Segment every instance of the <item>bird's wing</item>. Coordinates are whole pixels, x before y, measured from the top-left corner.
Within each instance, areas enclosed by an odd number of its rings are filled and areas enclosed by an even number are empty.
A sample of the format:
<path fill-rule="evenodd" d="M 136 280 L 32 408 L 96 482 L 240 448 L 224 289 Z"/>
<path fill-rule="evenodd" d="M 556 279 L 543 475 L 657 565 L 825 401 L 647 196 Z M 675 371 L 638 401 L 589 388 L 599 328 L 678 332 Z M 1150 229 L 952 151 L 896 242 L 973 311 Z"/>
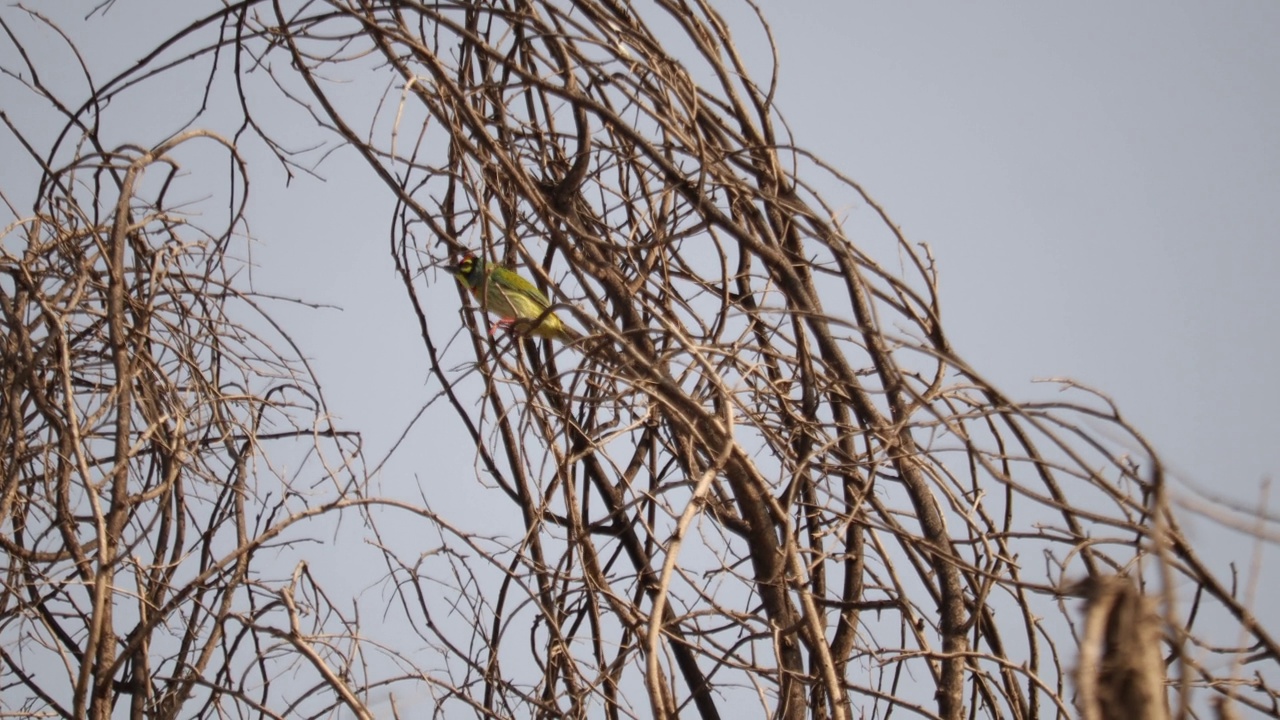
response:
<path fill-rule="evenodd" d="M 496 273 L 494 278 L 497 282 L 499 288 L 509 300 L 513 300 L 510 293 L 517 293 L 535 301 L 541 310 L 548 308 L 551 304 L 547 297 L 531 282 L 513 271 L 503 269 L 505 272 Z"/>

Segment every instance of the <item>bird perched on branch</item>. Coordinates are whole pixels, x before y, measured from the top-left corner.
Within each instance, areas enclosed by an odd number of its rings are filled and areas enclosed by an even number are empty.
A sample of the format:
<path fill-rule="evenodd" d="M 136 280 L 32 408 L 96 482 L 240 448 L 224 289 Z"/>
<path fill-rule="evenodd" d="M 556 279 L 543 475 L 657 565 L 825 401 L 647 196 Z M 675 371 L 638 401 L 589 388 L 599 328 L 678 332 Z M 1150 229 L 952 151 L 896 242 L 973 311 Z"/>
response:
<path fill-rule="evenodd" d="M 550 312 L 551 303 L 537 287 L 514 271 L 468 254 L 458 265 L 448 267 L 462 284 L 472 292 L 485 310 L 502 318 L 491 330 L 491 334 L 499 326 L 507 326 L 524 335 L 528 334 L 569 343 L 580 339 L 580 334 L 565 324 L 554 312 Z"/>

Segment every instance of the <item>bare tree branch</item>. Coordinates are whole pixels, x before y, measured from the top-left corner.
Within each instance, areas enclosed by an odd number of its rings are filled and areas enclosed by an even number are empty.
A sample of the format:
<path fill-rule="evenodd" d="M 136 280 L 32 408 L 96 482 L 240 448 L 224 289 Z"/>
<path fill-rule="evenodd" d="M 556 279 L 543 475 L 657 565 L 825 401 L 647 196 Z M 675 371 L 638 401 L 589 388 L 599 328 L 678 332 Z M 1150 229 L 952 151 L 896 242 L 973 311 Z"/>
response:
<path fill-rule="evenodd" d="M 1144 670 L 1179 718 L 1217 701 L 1277 717 L 1277 643 L 1229 579 L 1204 564 L 1182 532 L 1159 457 L 1105 395 L 1067 382 L 1062 402 L 1016 402 L 956 355 L 945 335 L 935 262 L 858 183 L 795 144 L 774 101 L 776 78 L 753 80 L 755 61 L 776 54 L 767 27 L 734 28 L 706 1 L 664 0 L 644 7 L 608 0 L 465 3 L 243 1 L 192 22 L 76 103 L 56 99 L 25 52 L 22 67 L 4 69 L 65 126 L 48 149 L 3 118 L 39 175 L 36 204 L 5 229 L 0 280 L 4 583 L 0 595 L 6 714 L 109 718 L 127 701 L 130 717 L 374 715 L 376 697 L 425 692 L 439 716 L 847 719 L 884 716 L 1041 718 L 1093 715 L 1103 694 L 1090 668 L 1108 668 L 1103 618 L 1141 617 Z M 441 392 L 428 405 L 475 440 L 477 481 L 518 514 L 519 528 L 472 528 L 432 506 L 374 494 L 358 434 L 333 426 L 320 386 L 270 305 L 240 281 L 251 146 L 293 174 L 317 174 L 330 153 L 355 151 L 397 201 L 389 252 Z M 520 270 L 586 338 L 570 345 L 486 331 L 485 307 L 440 270 L 468 252 Z M 204 94 L 183 131 L 166 140 L 111 146 L 101 136 L 113 103 L 170 76 L 198 77 Z M 312 573 L 305 544 L 352 512 L 386 570 L 378 598 Z M 219 183 L 226 218 L 200 227 L 170 199 L 192 181 Z M 179 174 L 182 152 L 196 144 L 216 146 L 230 175 Z M 860 230 L 815 189 L 821 185 L 856 200 Z M 1075 587 L 1101 590 L 1078 629 Z M 236 88 L 232 121 L 213 111 L 220 86 Z M 268 547 L 300 559 L 282 574 L 261 557 Z M 459 316 L 432 308 L 459 302 L 467 342 L 454 342 Z M 1205 626 L 1211 621 L 1243 638 L 1229 646 Z M 8 41 L 23 51 L 22 30 L 4 20 Z M 1163 615 L 1146 613 L 1150 596 L 1163 599 Z M 1254 535 L 1276 535 L 1259 514 Z M 1176 685 L 1162 674 L 1176 660 Z"/>

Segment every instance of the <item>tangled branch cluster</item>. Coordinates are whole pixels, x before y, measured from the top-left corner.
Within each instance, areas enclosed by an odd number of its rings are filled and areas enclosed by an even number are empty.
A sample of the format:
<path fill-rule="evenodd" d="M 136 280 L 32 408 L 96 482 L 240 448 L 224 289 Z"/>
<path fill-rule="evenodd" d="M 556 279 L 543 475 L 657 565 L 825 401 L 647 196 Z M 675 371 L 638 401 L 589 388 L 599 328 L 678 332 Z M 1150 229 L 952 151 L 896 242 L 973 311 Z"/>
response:
<path fill-rule="evenodd" d="M 1076 402 L 1020 403 L 1005 396 L 953 352 L 943 328 L 936 271 L 928 249 L 910 242 L 859 185 L 794 145 L 773 102 L 773 86 L 751 79 L 771 47 L 763 22 L 744 48 L 709 3 L 659 0 L 651 11 L 611 0 L 431 3 L 366 1 L 236 4 L 183 31 L 182 40 L 219 35 L 180 62 L 215 56 L 211 76 L 231 66 L 241 101 L 241 137 L 261 138 L 285 167 L 303 167 L 263 116 L 260 77 L 362 156 L 399 202 L 391 250 L 445 398 L 475 442 L 482 479 L 517 510 L 524 526 L 489 535 L 467 531 L 421 507 L 412 512 L 442 540 L 437 552 L 381 542 L 393 590 L 389 624 L 402 629 L 393 673 L 356 672 L 368 626 L 343 620 L 330 657 L 316 652 L 320 630 L 255 631 L 254 637 L 281 637 L 317 672 L 317 685 L 364 718 L 374 689 L 426 686 L 441 716 L 702 717 L 854 718 L 906 711 L 927 717 L 1071 717 L 1069 680 L 1080 642 L 1072 584 L 1122 574 L 1164 600 L 1165 650 L 1182 710 L 1211 695 L 1276 716 L 1276 641 L 1186 542 L 1168 505 L 1160 461 L 1105 398 L 1075 387 Z M 168 216 L 120 207 L 111 227 L 45 220 L 29 226 L 31 263 L 60 263 L 55 284 L 20 285 L 29 337 L 10 336 L 5 362 L 47 337 L 43 359 L 23 361 L 58 391 L 35 403 L 39 424 L 8 411 L 6 469 L 6 520 L 28 497 L 44 497 L 41 543 L 67 542 L 62 561 L 101 596 L 115 581 L 88 568 L 118 523 L 177 524 L 180 501 L 168 495 L 154 520 L 91 510 L 95 498 L 171 494 L 168 478 L 214 444 L 221 466 L 207 475 L 243 484 L 267 391 L 229 392 L 220 365 L 255 355 L 214 342 L 226 328 L 206 307 L 227 288 L 168 284 L 154 302 L 155 277 L 188 278 L 164 264 L 190 255 L 129 239 Z M 484 333 L 483 309 L 469 304 L 470 343 L 442 342 L 457 331 L 456 317 L 427 310 L 456 289 L 436 268 L 470 251 L 522 269 L 588 337 L 570 346 Z M 204 675 L 209 702 L 269 707 L 220 675 Z M 84 482 L 68 502 L 93 522 L 71 521 L 55 501 L 74 478 L 106 478 L 115 490 Z M 100 296 L 62 330 L 56 329 L 77 283 Z M 64 446 L 74 415 L 100 419 L 83 450 Z M 4 541 L 37 559 L 58 552 L 27 539 L 12 520 Z M 227 492 L 210 516 L 242 517 L 251 492 Z M 1222 642 L 1199 632 L 1207 617 L 1239 629 L 1245 642 Z M 816 183 L 856 202 L 852 219 L 820 196 Z M 60 362 L 75 342 L 117 353 Z M 128 284 L 112 256 L 128 246 L 138 267 Z M 1247 656 L 1267 667 L 1243 682 L 1231 661 Z M 272 588 L 293 620 L 297 616 L 286 584 Z M 387 89 L 370 103 L 347 82 Z M 247 554 L 216 572 L 245 576 Z"/>
<path fill-rule="evenodd" d="M 17 220 L 6 227 L 0 251 L 0 505 L 3 582 L 0 586 L 0 706 L 7 717 L 110 718 L 116 708 L 127 708 L 130 717 L 188 717 L 216 713 L 228 695 L 249 708 L 268 681 L 306 661 L 295 633 L 302 625 L 315 632 L 335 620 L 330 614 L 306 620 L 291 598 L 315 593 L 303 565 L 287 583 L 265 581 L 256 557 L 265 546 L 288 547 L 292 525 L 359 500 L 359 487 L 337 471 L 330 482 L 346 484 L 338 497 L 308 508 L 316 493 L 295 478 L 275 473 L 266 448 L 275 448 L 277 462 L 302 454 L 354 453 L 352 438 L 322 423 L 323 406 L 301 361 L 276 348 L 288 343 L 256 312 L 257 300 L 236 285 L 241 262 L 231 257 L 243 216 L 243 192 L 234 199 L 222 229 L 203 229 L 176 207 L 185 190 L 173 154 L 201 142 L 222 148 L 242 191 L 244 164 L 229 143 L 211 132 L 191 130 L 148 150 L 130 147 L 105 150 L 94 132 L 86 130 L 78 147 L 26 159 L 43 167 L 32 212 L 22 213 L 5 197 Z"/>

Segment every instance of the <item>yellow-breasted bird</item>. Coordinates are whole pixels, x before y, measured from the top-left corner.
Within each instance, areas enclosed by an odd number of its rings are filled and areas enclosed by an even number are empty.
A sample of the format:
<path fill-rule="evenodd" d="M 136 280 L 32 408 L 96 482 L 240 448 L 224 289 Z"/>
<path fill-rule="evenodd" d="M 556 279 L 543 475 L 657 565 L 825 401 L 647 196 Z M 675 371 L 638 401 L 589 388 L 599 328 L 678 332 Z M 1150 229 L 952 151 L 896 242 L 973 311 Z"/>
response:
<path fill-rule="evenodd" d="M 567 342 L 577 341 L 581 335 L 568 326 L 553 312 L 547 312 L 552 304 L 537 287 L 514 271 L 468 254 L 458 265 L 447 267 L 460 282 L 472 292 L 485 310 L 500 317 L 501 321 L 494 326 L 507 325 L 520 333 Z"/>

